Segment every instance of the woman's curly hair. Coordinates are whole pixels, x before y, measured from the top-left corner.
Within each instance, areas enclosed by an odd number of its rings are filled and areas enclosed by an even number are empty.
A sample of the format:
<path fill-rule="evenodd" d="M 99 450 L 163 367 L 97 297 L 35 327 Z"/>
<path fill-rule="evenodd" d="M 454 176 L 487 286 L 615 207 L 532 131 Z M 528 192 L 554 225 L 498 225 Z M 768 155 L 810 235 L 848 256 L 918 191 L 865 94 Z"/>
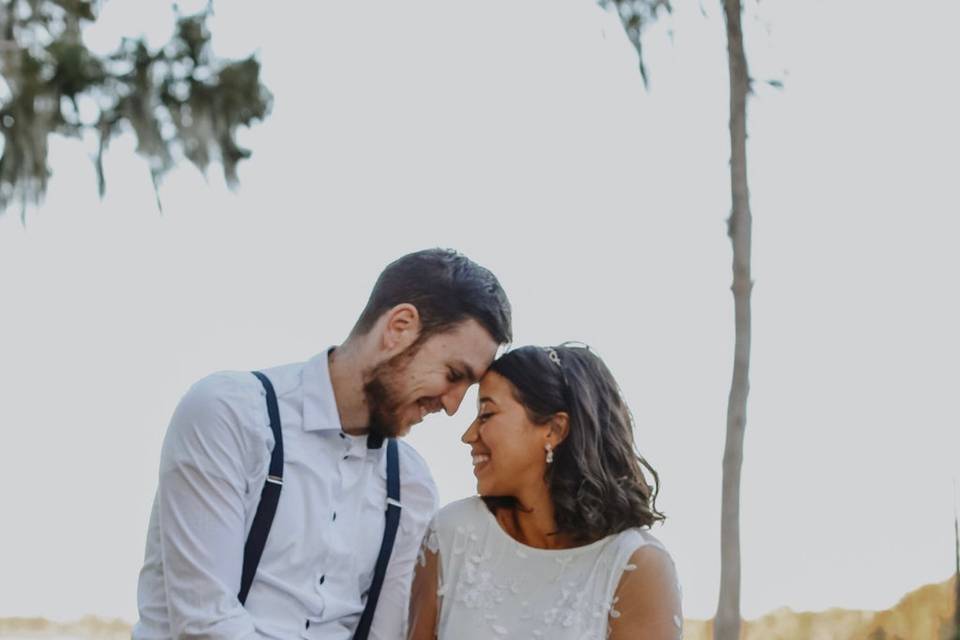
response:
<path fill-rule="evenodd" d="M 647 527 L 666 518 L 654 506 L 660 483 L 658 474 L 635 449 L 632 415 L 612 374 L 602 360 L 587 347 L 566 343 L 556 347 L 525 346 L 509 351 L 493 363 L 490 369 L 510 381 L 516 397 L 534 424 L 546 424 L 557 412 L 567 412 L 569 427 L 567 437 L 554 451 L 554 462 L 547 467 L 546 479 L 554 506 L 558 534 L 565 534 L 580 542 L 591 542 L 632 527 Z M 521 509 L 513 497 L 486 497 L 487 505 L 495 512 L 498 508 Z M 641 468 L 646 468 L 653 477 L 653 488 L 647 481 Z"/>

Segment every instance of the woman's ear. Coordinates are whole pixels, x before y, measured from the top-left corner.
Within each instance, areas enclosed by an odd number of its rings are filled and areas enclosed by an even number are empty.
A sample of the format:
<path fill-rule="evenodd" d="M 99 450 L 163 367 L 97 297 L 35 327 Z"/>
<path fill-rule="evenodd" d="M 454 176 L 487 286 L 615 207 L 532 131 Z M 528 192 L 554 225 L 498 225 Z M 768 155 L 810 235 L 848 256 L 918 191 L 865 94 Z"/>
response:
<path fill-rule="evenodd" d="M 569 433 L 569 415 L 565 412 L 561 411 L 553 415 L 548 422 L 549 429 L 547 435 L 548 441 L 554 448 L 565 440 Z"/>
<path fill-rule="evenodd" d="M 402 303 L 385 312 L 385 322 L 383 327 L 381 343 L 382 349 L 392 356 L 402 352 L 412 345 L 420 335 L 421 325 L 418 309 L 413 305 L 408 303 Z"/>

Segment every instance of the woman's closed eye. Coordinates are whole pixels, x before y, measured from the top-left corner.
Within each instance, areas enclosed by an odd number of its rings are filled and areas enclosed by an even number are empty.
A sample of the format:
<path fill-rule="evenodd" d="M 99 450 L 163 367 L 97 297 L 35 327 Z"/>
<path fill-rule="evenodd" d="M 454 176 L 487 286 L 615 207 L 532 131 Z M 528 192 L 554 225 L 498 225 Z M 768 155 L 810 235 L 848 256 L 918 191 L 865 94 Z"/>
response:
<path fill-rule="evenodd" d="M 488 420 L 494 415 L 492 412 L 486 412 L 484 413 L 480 413 L 477 417 L 477 422 L 481 424 L 485 423 Z"/>

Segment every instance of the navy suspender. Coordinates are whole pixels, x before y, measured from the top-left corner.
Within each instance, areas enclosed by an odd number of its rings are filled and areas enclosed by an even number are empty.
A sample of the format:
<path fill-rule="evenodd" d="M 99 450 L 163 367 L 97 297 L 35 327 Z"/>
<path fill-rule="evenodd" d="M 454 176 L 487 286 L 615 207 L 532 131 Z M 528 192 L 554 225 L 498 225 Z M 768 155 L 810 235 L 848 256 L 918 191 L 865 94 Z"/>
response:
<path fill-rule="evenodd" d="M 387 499 L 386 520 L 384 534 L 376 565 L 374 576 L 368 594 L 367 603 L 355 633 L 354 640 L 366 640 L 371 626 L 376 606 L 382 587 L 388 563 L 395 540 L 401 512 L 398 452 L 397 441 L 391 437 L 387 442 Z"/>
<path fill-rule="evenodd" d="M 256 572 L 276 510 L 282 485 L 283 469 L 283 447 L 280 418 L 275 391 L 268 378 L 260 372 L 253 372 L 265 388 L 269 420 L 275 443 L 271 457 L 270 465 L 257 510 L 245 545 L 241 584 L 238 599 L 244 604 Z M 353 640 L 367 640 L 395 540 L 400 518 L 400 488 L 398 446 L 395 439 L 391 438 L 387 440 L 387 479 L 386 483 L 387 504 L 384 534 L 366 604 Z"/>
<path fill-rule="evenodd" d="M 261 382 L 265 390 L 270 426 L 274 439 L 274 445 L 271 457 L 268 474 L 263 487 L 261 497 L 245 546 L 240 590 L 238 596 L 240 603 L 245 603 L 250 588 L 265 546 L 267 537 L 276 511 L 282 486 L 284 456 L 280 417 L 275 391 L 270 381 L 262 372 L 252 372 Z"/>

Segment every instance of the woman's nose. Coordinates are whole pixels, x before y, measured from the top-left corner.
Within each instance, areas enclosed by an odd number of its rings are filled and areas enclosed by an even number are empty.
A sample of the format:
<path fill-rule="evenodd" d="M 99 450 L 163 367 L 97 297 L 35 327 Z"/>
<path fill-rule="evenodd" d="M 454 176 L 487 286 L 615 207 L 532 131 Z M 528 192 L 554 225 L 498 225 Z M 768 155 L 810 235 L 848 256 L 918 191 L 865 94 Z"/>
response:
<path fill-rule="evenodd" d="M 473 442 L 477 439 L 477 422 L 475 419 L 469 426 L 465 432 L 461 435 L 461 441 L 466 444 L 469 444 Z"/>

